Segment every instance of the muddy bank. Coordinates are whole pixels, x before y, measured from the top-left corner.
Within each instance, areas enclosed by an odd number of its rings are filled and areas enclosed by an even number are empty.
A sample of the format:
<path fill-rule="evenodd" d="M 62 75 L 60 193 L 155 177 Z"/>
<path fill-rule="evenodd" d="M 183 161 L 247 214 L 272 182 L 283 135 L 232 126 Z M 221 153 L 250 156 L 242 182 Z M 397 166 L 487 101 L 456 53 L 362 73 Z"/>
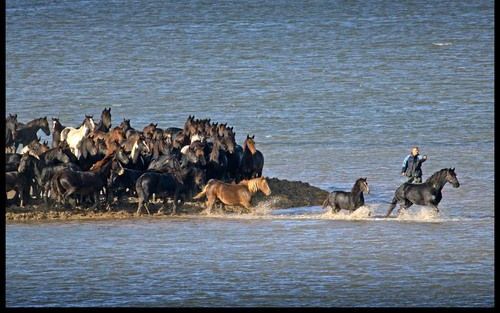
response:
<path fill-rule="evenodd" d="M 13 205 L 6 207 L 6 222 L 20 222 L 39 221 L 62 220 L 86 220 L 109 219 L 119 219 L 138 218 L 135 214 L 137 207 L 137 203 L 135 198 L 128 198 L 112 205 L 110 211 L 94 211 L 79 207 L 68 209 L 45 207 L 42 201 L 32 200 L 32 203 L 23 208 Z M 272 191 L 271 195 L 267 197 L 260 192 L 256 193 L 252 199 L 252 209 L 262 208 L 271 209 L 283 209 L 297 207 L 321 205 L 328 192 L 304 182 L 298 181 L 291 181 L 275 178 L 268 178 L 268 183 Z M 205 208 L 204 203 L 205 198 L 200 201 L 184 203 L 183 207 L 177 211 L 177 215 L 196 214 L 202 214 Z M 223 212 L 244 214 L 251 212 L 241 207 L 235 206 L 223 206 L 216 204 L 217 208 L 212 211 L 219 213 Z M 168 216 L 170 212 L 170 205 L 168 204 L 165 209 L 163 214 L 157 214 L 158 209 L 163 205 L 158 201 L 150 205 L 152 216 Z"/>

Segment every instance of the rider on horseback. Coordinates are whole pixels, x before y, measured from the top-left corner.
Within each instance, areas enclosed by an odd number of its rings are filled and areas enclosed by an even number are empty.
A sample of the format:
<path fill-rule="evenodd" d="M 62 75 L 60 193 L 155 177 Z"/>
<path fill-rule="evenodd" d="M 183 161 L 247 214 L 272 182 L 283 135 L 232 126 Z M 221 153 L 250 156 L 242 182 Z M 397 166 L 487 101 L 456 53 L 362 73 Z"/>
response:
<path fill-rule="evenodd" d="M 411 149 L 411 153 L 404 159 L 402 167 L 401 175 L 409 177 L 407 183 L 422 183 L 422 172 L 421 167 L 422 163 L 427 160 L 427 155 L 422 155 L 424 156 L 419 155 L 419 149 L 416 145 Z"/>

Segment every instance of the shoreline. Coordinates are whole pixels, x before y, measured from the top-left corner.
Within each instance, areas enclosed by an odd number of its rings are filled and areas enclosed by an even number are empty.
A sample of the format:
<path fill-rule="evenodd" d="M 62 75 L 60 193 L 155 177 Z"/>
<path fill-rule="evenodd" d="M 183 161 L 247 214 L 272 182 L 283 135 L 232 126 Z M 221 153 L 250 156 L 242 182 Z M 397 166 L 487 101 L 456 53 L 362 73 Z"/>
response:
<path fill-rule="evenodd" d="M 157 214 L 157 210 L 162 206 L 161 201 L 150 202 L 151 216 L 144 212 L 141 216 L 134 215 L 137 209 L 137 200 L 133 196 L 126 201 L 111 204 L 111 212 L 103 208 L 99 211 L 77 207 L 72 209 L 52 208 L 45 207 L 42 200 L 32 199 L 30 204 L 22 208 L 15 205 L 6 206 L 5 216 L 6 224 L 14 223 L 64 221 L 81 221 L 116 220 L 146 218 L 180 218 L 187 216 L 199 215 L 199 217 L 210 217 L 202 213 L 205 209 L 205 198 L 195 202 L 188 201 L 180 208 L 175 216 L 170 216 L 170 202 L 161 214 Z M 262 208 L 269 209 L 282 209 L 321 205 L 329 192 L 301 181 L 290 181 L 285 179 L 267 178 L 272 194 L 267 197 L 262 192 L 257 192 L 252 199 L 252 212 Z M 222 209 L 218 201 L 212 211 L 213 213 L 232 214 L 251 214 L 251 212 L 242 207 L 236 206 L 224 206 Z"/>

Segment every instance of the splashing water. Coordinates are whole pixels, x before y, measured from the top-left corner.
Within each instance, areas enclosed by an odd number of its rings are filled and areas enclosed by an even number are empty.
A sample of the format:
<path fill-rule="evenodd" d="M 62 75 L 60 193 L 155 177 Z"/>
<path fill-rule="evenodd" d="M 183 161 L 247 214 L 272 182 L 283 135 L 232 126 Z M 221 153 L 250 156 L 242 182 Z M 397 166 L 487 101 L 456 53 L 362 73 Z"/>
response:
<path fill-rule="evenodd" d="M 401 220 L 418 221 L 437 221 L 441 220 L 438 212 L 436 212 L 433 208 L 427 207 L 422 207 L 417 211 L 413 209 L 409 209 L 401 211 L 402 212 L 398 215 L 397 219 Z"/>
<path fill-rule="evenodd" d="M 346 210 L 342 210 L 336 213 L 331 213 L 333 212 L 329 211 L 321 215 L 321 217 L 326 219 L 345 220 L 354 220 L 367 219 L 374 215 L 374 211 L 372 207 L 365 205 L 364 205 L 355 210 L 354 212 L 350 213 L 350 212 Z"/>

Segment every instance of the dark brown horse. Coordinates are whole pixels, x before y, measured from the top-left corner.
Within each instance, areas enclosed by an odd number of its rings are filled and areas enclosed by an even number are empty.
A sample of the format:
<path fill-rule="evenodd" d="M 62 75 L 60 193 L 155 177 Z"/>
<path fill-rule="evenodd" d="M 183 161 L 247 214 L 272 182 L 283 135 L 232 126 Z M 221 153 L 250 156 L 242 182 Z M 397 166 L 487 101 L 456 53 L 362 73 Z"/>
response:
<path fill-rule="evenodd" d="M 263 155 L 260 151 L 255 148 L 255 143 L 254 139 L 255 135 L 254 134 L 251 138 L 248 134 L 243 145 L 243 154 L 241 160 L 240 169 L 240 173 L 244 179 L 249 179 L 259 177 L 261 177 L 264 164 L 264 159 Z"/>
<path fill-rule="evenodd" d="M 264 177 L 260 177 L 249 180 L 245 180 L 237 184 L 230 184 L 214 179 L 209 180 L 203 191 L 196 195 L 193 199 L 199 199 L 206 195 L 207 199 L 206 204 L 208 214 L 210 212 L 216 200 L 218 199 L 223 203 L 227 205 L 241 205 L 247 209 L 251 207 L 251 199 L 253 194 L 260 190 L 267 196 L 271 195 L 271 190 L 268 185 L 267 181 Z"/>
<path fill-rule="evenodd" d="M 63 170 L 52 177 L 52 189 L 58 199 L 58 202 L 65 204 L 69 197 L 75 194 L 81 197 L 89 195 L 89 196 L 93 196 L 94 203 L 92 207 L 93 209 L 100 208 L 100 204 L 99 193 L 106 185 L 110 170 L 113 156 L 107 156 L 106 158 L 94 164 L 90 170 L 91 171 L 83 171 Z"/>
<path fill-rule="evenodd" d="M 95 130 L 103 131 L 104 132 L 108 132 L 111 127 L 111 108 L 108 109 L 106 108 L 105 107 L 101 114 L 101 119 L 97 125 L 96 124 Z"/>
<path fill-rule="evenodd" d="M 50 130 L 48 122 L 46 117 L 38 118 L 31 121 L 24 125 L 19 124 L 15 132 L 15 137 L 14 142 L 17 151 L 17 149 L 20 143 L 24 146 L 37 139 L 37 132 L 41 129 L 46 135 L 50 135 Z"/>
<path fill-rule="evenodd" d="M 364 201 L 363 192 L 369 193 L 369 187 L 367 182 L 367 178 L 358 178 L 354 184 L 350 192 L 340 191 L 335 191 L 330 193 L 327 197 L 323 203 L 323 209 L 327 207 L 331 207 L 331 212 L 336 213 L 342 209 L 349 210 L 351 213 L 360 207 L 364 205 Z"/>

